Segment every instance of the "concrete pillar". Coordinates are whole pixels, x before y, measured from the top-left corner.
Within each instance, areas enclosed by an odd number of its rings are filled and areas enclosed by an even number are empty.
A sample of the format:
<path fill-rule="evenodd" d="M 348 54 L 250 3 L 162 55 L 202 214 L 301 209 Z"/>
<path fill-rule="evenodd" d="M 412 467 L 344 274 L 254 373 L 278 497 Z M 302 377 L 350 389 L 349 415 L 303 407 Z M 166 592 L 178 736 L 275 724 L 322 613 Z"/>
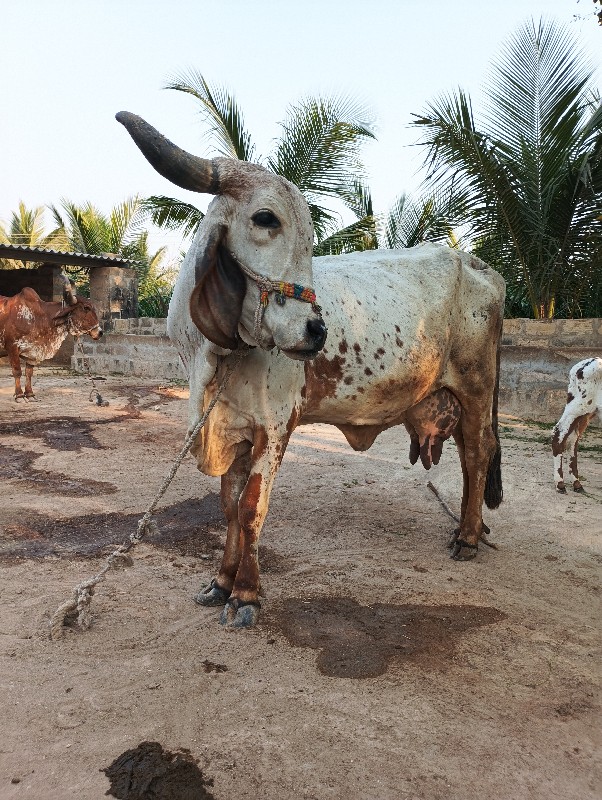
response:
<path fill-rule="evenodd" d="M 97 309 L 104 328 L 108 330 L 112 319 L 137 317 L 137 280 L 135 270 L 114 266 L 95 266 L 90 268 L 90 299 Z"/>

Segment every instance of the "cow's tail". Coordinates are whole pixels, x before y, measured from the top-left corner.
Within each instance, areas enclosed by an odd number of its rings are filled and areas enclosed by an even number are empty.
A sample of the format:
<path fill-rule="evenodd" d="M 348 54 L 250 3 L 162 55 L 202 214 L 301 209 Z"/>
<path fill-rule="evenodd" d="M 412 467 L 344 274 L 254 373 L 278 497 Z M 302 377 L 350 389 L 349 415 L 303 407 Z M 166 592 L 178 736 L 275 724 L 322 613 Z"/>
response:
<path fill-rule="evenodd" d="M 500 326 L 496 357 L 496 374 L 494 391 L 492 405 L 492 429 L 496 442 L 496 449 L 490 463 L 487 475 L 484 496 L 485 503 L 489 509 L 497 509 L 503 500 L 503 492 L 501 470 L 501 446 L 499 438 L 498 425 L 498 406 L 501 350 L 502 330 Z"/>

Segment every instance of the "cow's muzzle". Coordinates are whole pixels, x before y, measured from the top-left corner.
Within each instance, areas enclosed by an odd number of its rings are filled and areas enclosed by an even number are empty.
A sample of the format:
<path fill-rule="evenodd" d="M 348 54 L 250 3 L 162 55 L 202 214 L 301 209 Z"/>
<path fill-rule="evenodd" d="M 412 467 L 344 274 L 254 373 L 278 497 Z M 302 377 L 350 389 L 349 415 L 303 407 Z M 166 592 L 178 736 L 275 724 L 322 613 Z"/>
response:
<path fill-rule="evenodd" d="M 313 345 L 313 349 L 318 353 L 324 346 L 327 335 L 327 328 L 322 318 L 318 317 L 309 320 L 307 323 L 307 328 L 308 338 Z"/>
<path fill-rule="evenodd" d="M 295 360 L 309 360 L 315 358 L 319 352 L 323 349 L 327 336 L 327 328 L 322 318 L 318 317 L 308 321 L 307 326 L 307 334 L 305 346 L 298 348 L 283 350 L 284 354 Z"/>

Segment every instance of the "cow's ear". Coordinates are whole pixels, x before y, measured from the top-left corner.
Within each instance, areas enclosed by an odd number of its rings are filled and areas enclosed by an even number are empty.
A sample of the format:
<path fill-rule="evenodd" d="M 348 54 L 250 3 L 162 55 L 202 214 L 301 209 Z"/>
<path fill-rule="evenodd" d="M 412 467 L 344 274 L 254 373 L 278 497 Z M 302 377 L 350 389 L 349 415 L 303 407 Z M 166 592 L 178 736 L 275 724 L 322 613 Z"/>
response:
<path fill-rule="evenodd" d="M 217 224 L 211 230 L 205 241 L 205 247 L 199 255 L 195 268 L 195 278 L 196 284 L 190 299 L 190 311 L 192 320 L 206 338 L 221 347 L 228 349 L 237 349 L 239 342 L 237 332 L 246 290 L 246 280 L 238 265 L 225 246 L 227 228 L 226 224 Z"/>
<path fill-rule="evenodd" d="M 69 315 L 73 313 L 74 309 L 74 305 L 69 305 L 60 309 L 53 317 L 53 321 L 59 322 L 60 321 Z"/>

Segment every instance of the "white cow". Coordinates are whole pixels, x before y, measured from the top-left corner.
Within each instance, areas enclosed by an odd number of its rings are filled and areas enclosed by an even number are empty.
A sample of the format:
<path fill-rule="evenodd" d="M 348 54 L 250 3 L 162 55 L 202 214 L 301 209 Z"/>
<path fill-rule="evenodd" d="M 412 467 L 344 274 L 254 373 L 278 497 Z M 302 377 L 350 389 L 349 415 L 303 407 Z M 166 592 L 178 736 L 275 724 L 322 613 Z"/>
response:
<path fill-rule="evenodd" d="M 565 453 L 572 452 L 569 461 L 569 474 L 573 482 L 573 489 L 576 493 L 584 491 L 578 476 L 577 459 L 577 447 L 579 439 L 595 415 L 602 416 L 602 358 L 592 357 L 575 364 L 570 370 L 567 400 L 563 414 L 553 430 L 552 441 L 552 450 L 554 458 L 554 475 L 557 492 L 566 493 L 563 471 L 563 457 Z"/>
<path fill-rule="evenodd" d="M 216 194 L 181 268 L 169 311 L 168 331 L 178 348 L 190 380 L 190 429 L 218 392 L 226 371 L 237 365 L 193 448 L 200 471 L 222 478 L 222 502 L 228 526 L 224 554 L 218 574 L 195 598 L 202 605 L 225 605 L 221 623 L 233 627 L 253 626 L 259 615 L 258 539 L 268 508 L 271 489 L 292 432 L 298 424 L 319 422 L 337 425 L 355 450 L 369 449 L 380 431 L 405 423 L 412 436 L 411 458 L 428 466 L 439 459 L 443 440 L 453 434 L 458 447 L 464 480 L 460 522 L 452 554 L 457 560 L 473 558 L 483 529 L 482 504 L 497 508 L 502 498 L 497 412 L 500 345 L 505 289 L 501 276 L 474 257 L 445 247 L 427 245 L 404 251 L 374 251 L 312 260 L 313 227 L 307 203 L 294 185 L 256 165 L 220 158 L 206 161 L 183 152 L 137 116 L 124 112 L 117 115 L 149 161 L 162 174 L 181 187 Z M 234 360 L 244 347 L 250 349 L 238 364 Z"/>

